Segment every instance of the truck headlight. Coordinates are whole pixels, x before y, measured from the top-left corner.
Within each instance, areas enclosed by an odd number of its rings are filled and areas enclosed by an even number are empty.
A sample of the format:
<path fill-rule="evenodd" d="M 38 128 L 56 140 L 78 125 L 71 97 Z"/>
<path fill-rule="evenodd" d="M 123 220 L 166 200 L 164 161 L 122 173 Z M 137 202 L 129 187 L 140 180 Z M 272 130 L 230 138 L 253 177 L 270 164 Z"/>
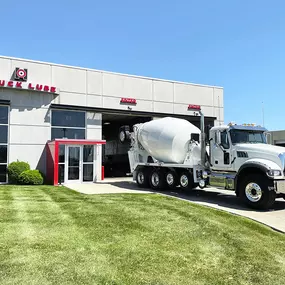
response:
<path fill-rule="evenodd" d="M 202 173 L 202 177 L 203 179 L 207 179 L 208 175 L 207 171 L 203 171 Z"/>
<path fill-rule="evenodd" d="M 282 174 L 280 170 L 269 170 L 268 173 L 268 175 L 273 177 L 277 176 L 281 176 Z"/>
<path fill-rule="evenodd" d="M 206 185 L 206 184 L 204 180 L 200 180 L 199 182 L 199 186 L 202 190 Z"/>

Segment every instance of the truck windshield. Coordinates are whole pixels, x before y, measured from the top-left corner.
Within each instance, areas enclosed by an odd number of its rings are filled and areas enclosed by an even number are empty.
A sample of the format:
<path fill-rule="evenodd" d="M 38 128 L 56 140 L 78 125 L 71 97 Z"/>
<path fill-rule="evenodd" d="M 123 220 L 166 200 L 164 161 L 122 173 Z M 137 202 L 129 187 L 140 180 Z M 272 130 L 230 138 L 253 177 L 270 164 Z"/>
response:
<path fill-rule="evenodd" d="M 262 143 L 266 144 L 266 140 L 265 136 L 263 132 L 256 131 L 240 130 L 230 130 L 230 133 L 232 144 L 245 143 Z"/>

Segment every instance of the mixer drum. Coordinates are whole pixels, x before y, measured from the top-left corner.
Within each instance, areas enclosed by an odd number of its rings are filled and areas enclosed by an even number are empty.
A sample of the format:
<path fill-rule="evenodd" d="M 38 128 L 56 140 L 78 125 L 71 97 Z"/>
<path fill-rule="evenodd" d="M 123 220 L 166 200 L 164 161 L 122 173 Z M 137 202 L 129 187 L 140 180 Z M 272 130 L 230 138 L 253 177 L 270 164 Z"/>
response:
<path fill-rule="evenodd" d="M 148 122 L 140 125 L 138 131 L 138 139 L 141 144 L 148 153 L 153 157 L 159 161 L 166 163 L 182 164 L 187 154 L 188 148 L 192 133 L 200 134 L 201 130 L 189 122 L 183 119 L 167 117 Z"/>

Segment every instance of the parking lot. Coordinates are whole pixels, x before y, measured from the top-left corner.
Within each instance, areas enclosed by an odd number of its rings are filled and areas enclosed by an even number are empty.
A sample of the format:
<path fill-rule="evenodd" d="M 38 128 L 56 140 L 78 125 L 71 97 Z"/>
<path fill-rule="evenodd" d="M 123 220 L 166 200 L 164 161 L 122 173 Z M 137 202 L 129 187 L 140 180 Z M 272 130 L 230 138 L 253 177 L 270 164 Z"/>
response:
<path fill-rule="evenodd" d="M 166 195 L 191 202 L 215 208 L 252 219 L 285 233 L 285 200 L 281 199 L 277 199 L 273 209 L 266 211 L 257 211 L 243 206 L 233 192 L 220 190 L 213 188 L 209 188 L 206 190 L 197 190 L 195 189 L 188 193 L 177 191 L 164 191 L 158 192 L 162 195 Z M 155 193 L 148 189 L 146 190 L 138 188 L 131 178 L 113 178 L 115 179 L 108 178 L 104 182 L 93 184 L 71 184 L 67 186 L 76 191 L 86 194 L 134 193 Z"/>

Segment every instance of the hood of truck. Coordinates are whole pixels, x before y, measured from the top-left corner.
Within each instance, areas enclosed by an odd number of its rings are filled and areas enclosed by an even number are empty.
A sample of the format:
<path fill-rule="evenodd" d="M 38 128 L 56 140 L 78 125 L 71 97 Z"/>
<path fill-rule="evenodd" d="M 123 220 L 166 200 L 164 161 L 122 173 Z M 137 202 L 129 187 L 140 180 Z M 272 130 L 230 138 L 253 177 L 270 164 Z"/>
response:
<path fill-rule="evenodd" d="M 248 158 L 246 159 L 258 158 L 262 159 L 266 159 L 276 163 L 281 168 L 279 169 L 284 170 L 285 166 L 285 147 L 281 147 L 267 144 L 236 144 L 235 147 L 236 147 L 236 151 L 242 151 L 247 153 L 248 154 Z"/>

